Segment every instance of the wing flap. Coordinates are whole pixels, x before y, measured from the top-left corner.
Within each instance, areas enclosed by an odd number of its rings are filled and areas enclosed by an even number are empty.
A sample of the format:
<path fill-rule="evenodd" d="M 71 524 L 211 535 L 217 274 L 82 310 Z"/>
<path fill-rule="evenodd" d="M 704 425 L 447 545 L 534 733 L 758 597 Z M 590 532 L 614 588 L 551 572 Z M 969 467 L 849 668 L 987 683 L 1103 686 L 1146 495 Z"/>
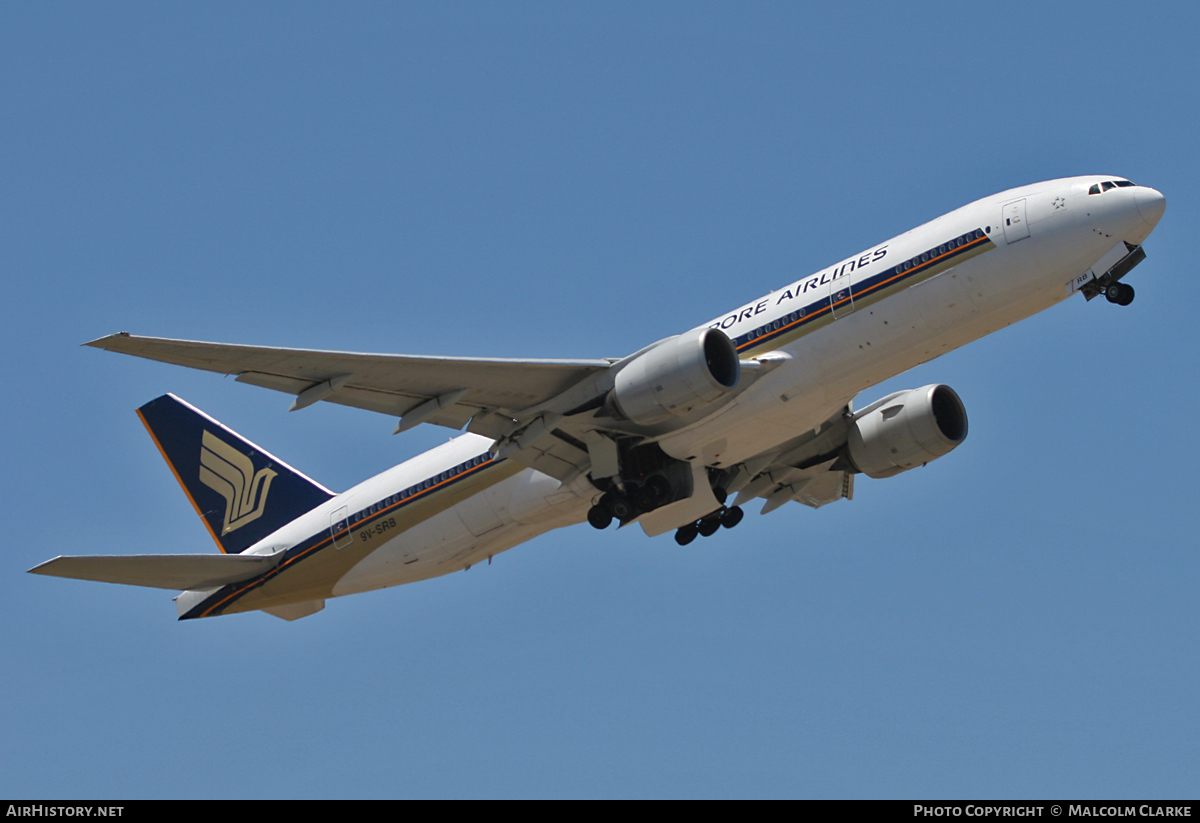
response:
<path fill-rule="evenodd" d="M 549 437 L 541 440 L 529 447 L 511 452 L 506 455 L 509 459 L 566 483 L 586 470 L 590 465 L 588 453 L 580 450 L 572 445 L 555 437 Z"/>
<path fill-rule="evenodd" d="M 841 499 L 853 499 L 853 475 L 849 472 L 833 468 L 836 461 L 831 460 L 801 469 L 784 464 L 774 464 L 748 484 L 740 491 L 734 505 L 743 505 L 755 497 L 767 498 L 761 513 L 766 514 L 793 500 L 813 508 L 818 508 Z"/>
<path fill-rule="evenodd" d="M 256 372 L 244 372 L 235 377 L 236 381 L 281 392 L 298 395 L 314 384 L 310 381 L 297 378 Z"/>
<path fill-rule="evenodd" d="M 177 590 L 210 588 L 248 580 L 275 567 L 283 555 L 279 554 L 266 556 L 228 555 L 146 555 L 120 556 L 60 556 L 29 569 L 30 573 L 77 579 Z"/>
<path fill-rule="evenodd" d="M 428 418 L 426 422 L 460 431 L 465 427 L 474 415 L 478 413 L 480 409 L 464 405 L 460 403 L 455 403 L 439 410 Z"/>
<path fill-rule="evenodd" d="M 827 504 L 843 498 L 851 499 L 853 491 L 853 475 L 844 471 L 827 470 L 822 474 L 812 478 L 811 482 L 807 483 L 793 495 L 793 499 L 812 508 L 819 508 Z"/>

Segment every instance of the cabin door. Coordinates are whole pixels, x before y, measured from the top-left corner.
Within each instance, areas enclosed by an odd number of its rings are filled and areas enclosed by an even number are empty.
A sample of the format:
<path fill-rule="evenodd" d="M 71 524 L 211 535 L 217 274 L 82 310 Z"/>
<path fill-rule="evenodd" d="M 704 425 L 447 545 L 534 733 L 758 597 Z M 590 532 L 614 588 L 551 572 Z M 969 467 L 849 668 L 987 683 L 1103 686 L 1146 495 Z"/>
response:
<path fill-rule="evenodd" d="M 330 514 L 330 532 L 334 547 L 338 550 L 349 545 L 354 539 L 349 527 L 347 506 L 342 506 Z"/>
<path fill-rule="evenodd" d="M 1026 199 L 1021 199 L 1003 206 L 1002 216 L 1005 238 L 1009 245 L 1030 236 L 1028 225 L 1026 219 Z"/>

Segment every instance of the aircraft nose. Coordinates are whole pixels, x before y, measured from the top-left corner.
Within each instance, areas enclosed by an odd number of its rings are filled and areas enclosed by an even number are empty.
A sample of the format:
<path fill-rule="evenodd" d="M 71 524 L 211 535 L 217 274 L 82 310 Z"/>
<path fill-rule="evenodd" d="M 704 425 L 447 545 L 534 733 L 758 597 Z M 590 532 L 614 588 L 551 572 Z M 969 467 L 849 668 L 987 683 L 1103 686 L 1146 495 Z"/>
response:
<path fill-rule="evenodd" d="M 1165 196 L 1156 190 L 1146 187 L 1137 187 L 1135 195 L 1135 202 L 1142 219 L 1152 227 L 1158 223 L 1165 210 Z"/>

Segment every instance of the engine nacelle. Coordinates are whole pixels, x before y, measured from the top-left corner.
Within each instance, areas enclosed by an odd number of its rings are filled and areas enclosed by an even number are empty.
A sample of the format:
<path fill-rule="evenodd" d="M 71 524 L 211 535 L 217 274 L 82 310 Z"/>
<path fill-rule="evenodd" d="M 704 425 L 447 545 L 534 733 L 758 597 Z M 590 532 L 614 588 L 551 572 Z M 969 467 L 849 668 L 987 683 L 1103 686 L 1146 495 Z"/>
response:
<path fill-rule="evenodd" d="M 611 404 L 619 415 L 639 424 L 652 424 L 673 416 L 683 415 L 712 402 L 731 391 L 737 386 L 740 376 L 740 362 L 735 346 L 728 336 L 718 329 L 706 328 L 685 333 L 664 341 L 639 355 L 616 375 L 614 388 L 610 397 Z"/>
<path fill-rule="evenodd" d="M 927 463 L 950 452 L 966 438 L 968 427 L 965 409 L 958 395 L 948 386 L 935 384 L 893 394 L 869 407 L 867 413 L 856 419 L 849 433 L 848 443 L 850 460 L 858 470 L 873 478 L 889 477 Z"/>

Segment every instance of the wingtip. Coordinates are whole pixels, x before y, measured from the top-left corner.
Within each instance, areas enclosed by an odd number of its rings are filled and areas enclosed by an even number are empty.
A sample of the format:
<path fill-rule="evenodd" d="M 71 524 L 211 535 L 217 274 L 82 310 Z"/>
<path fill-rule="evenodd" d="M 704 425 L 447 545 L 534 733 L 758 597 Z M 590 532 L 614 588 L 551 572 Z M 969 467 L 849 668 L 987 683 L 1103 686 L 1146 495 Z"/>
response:
<path fill-rule="evenodd" d="M 46 570 L 47 567 L 59 560 L 62 556 L 59 556 L 43 562 L 27 570 L 27 573 L 40 574 L 44 575 L 53 573 Z"/>
<path fill-rule="evenodd" d="M 104 349 L 109 347 L 105 344 L 119 338 L 127 338 L 131 336 L 128 331 L 123 331 L 114 334 L 110 334 L 81 344 L 83 346 L 92 347 Z"/>

